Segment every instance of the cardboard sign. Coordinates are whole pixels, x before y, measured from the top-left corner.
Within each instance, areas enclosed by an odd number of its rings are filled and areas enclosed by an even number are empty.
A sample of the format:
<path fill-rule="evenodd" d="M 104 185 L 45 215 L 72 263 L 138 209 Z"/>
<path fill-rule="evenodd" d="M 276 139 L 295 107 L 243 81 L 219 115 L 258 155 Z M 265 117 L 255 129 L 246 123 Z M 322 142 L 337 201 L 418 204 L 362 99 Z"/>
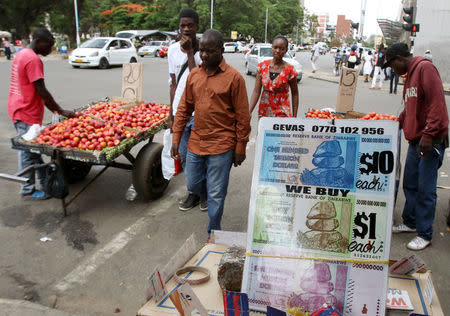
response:
<path fill-rule="evenodd" d="M 420 257 L 415 254 L 412 254 L 408 256 L 403 258 L 392 265 L 389 270 L 390 273 L 397 274 L 411 275 L 425 267 L 425 263 Z"/>
<path fill-rule="evenodd" d="M 166 289 L 164 285 L 164 283 L 159 267 L 157 267 L 153 272 L 149 278 L 150 284 L 150 289 L 152 292 L 153 297 L 155 301 L 159 301 L 167 294 Z"/>
<path fill-rule="evenodd" d="M 337 98 L 336 107 L 336 112 L 345 112 L 353 110 L 354 103 L 358 78 L 358 68 L 354 69 L 342 67 Z"/>
<path fill-rule="evenodd" d="M 133 100 L 138 100 L 138 101 L 142 100 L 142 91 L 143 69 L 143 63 L 123 63 L 122 84 L 122 97 Z"/>
<path fill-rule="evenodd" d="M 244 293 L 234 292 L 223 290 L 224 312 L 224 316 L 249 316 L 249 311 L 248 296 Z"/>
<path fill-rule="evenodd" d="M 265 311 L 267 305 L 283 310 L 298 307 L 312 313 L 326 303 L 331 303 L 341 315 L 354 315 L 358 312 L 369 315 L 384 315 L 385 309 L 395 183 L 396 160 L 398 145 L 398 122 L 388 121 L 338 120 L 334 122 L 326 120 L 279 118 L 262 118 L 259 123 L 249 211 L 247 242 L 247 254 L 243 276 L 242 291 L 248 294 L 250 309 Z"/>
<path fill-rule="evenodd" d="M 182 316 L 190 316 L 193 312 L 197 312 L 202 316 L 209 316 L 206 310 L 198 298 L 194 293 L 192 289 L 186 282 L 185 284 L 181 285 L 178 289 L 169 295 L 172 302 L 180 314 Z"/>
<path fill-rule="evenodd" d="M 412 304 L 407 291 L 406 290 L 402 290 L 390 288 L 388 291 L 387 296 L 386 305 L 387 309 L 406 310 L 414 310 L 414 308 L 413 304 Z"/>

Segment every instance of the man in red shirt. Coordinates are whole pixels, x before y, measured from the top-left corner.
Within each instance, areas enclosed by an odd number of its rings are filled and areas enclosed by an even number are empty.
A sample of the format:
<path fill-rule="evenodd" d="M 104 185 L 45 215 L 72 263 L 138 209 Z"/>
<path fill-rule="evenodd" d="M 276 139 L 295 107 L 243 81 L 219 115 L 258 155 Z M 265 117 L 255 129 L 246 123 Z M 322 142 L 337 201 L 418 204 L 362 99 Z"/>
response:
<path fill-rule="evenodd" d="M 28 48 L 21 50 L 16 56 L 13 61 L 11 73 L 10 90 L 7 108 L 16 130 L 19 136 L 24 135 L 33 124 L 37 124 L 42 125 L 42 121 L 44 112 L 44 105 L 53 112 L 68 117 L 74 117 L 74 112 L 63 110 L 55 101 L 50 93 L 45 86 L 44 79 L 43 64 L 38 55 L 46 56 L 51 53 L 52 48 L 54 44 L 54 39 L 51 33 L 46 29 L 42 28 L 36 30 L 33 34 L 33 40 Z M 30 178 L 30 183 L 22 186 L 21 191 L 21 195 L 27 199 L 40 200 L 48 198 L 45 192 L 35 189 L 35 176 L 33 170 L 24 176 Z M 19 171 L 31 165 L 43 163 L 40 155 L 26 150 L 20 150 L 18 159 Z M 37 175 L 42 188 L 44 177 L 42 172 L 38 171 Z"/>
<path fill-rule="evenodd" d="M 186 177 L 188 190 L 207 200 L 208 213 L 210 220 L 207 231 L 209 235 L 212 230 L 221 230 L 221 221 L 228 184 L 230 170 L 232 165 L 239 166 L 245 159 L 246 145 L 248 141 L 250 132 L 250 114 L 245 82 L 241 74 L 235 69 L 226 63 L 222 56 L 223 50 L 223 38 L 221 33 L 216 30 L 209 30 L 204 33 L 200 43 L 200 56 L 203 62 L 200 66 L 191 70 L 187 80 L 185 89 L 179 105 L 173 126 L 172 157 L 178 158 L 180 140 L 185 127 L 195 109 L 194 127 L 189 138 L 186 162 Z M 206 192 L 204 185 L 206 179 Z"/>
<path fill-rule="evenodd" d="M 407 248 L 414 250 L 421 250 L 430 245 L 433 231 L 432 227 L 436 209 L 436 190 L 438 171 L 442 163 L 444 151 L 448 146 L 448 128 L 449 120 L 444 95 L 442 82 L 436 68 L 428 59 L 421 57 L 412 57 L 406 44 L 402 43 L 397 43 L 388 48 L 386 52 L 386 62 L 382 68 L 392 67 L 397 74 L 402 75 L 407 74 L 403 92 L 403 99 L 405 107 L 399 118 L 400 127 L 403 131 L 406 139 L 409 143 L 404 172 L 403 185 L 406 201 L 403 212 L 403 223 L 393 227 L 393 233 L 408 232 L 417 232 L 418 235 L 407 244 Z"/>

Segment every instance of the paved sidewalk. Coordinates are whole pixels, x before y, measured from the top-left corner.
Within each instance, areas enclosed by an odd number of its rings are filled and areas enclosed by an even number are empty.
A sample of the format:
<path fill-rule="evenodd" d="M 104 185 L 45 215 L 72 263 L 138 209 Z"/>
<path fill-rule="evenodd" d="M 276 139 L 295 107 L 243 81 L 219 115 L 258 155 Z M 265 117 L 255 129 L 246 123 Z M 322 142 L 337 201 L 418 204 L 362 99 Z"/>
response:
<path fill-rule="evenodd" d="M 335 76 L 333 73 L 329 72 L 321 71 L 320 70 L 313 73 L 310 71 L 306 71 L 302 74 L 312 79 L 320 80 L 334 83 L 338 84 L 339 82 L 339 76 Z M 450 95 L 450 85 L 449 83 L 445 83 L 443 84 L 444 92 L 446 95 Z M 370 85 L 371 79 L 370 77 L 369 79 L 369 83 L 364 83 L 364 76 L 358 76 L 359 83 L 358 86 L 361 86 L 361 84 L 365 84 Z M 390 82 L 388 81 L 384 81 L 382 90 L 389 91 L 389 86 Z M 400 81 L 398 85 L 403 85 Z"/>
<path fill-rule="evenodd" d="M 44 57 L 39 55 L 43 61 L 52 60 L 64 60 L 63 55 L 58 53 L 53 53 L 49 55 Z M 0 58 L 0 62 L 8 62 L 12 63 L 13 58 L 10 59 L 12 60 L 7 60 L 5 56 L 1 56 Z"/>
<path fill-rule="evenodd" d="M 0 297 L 0 316 L 75 316 L 74 314 L 70 314 L 65 312 L 54 309 L 27 301 L 22 300 L 2 299 Z"/>

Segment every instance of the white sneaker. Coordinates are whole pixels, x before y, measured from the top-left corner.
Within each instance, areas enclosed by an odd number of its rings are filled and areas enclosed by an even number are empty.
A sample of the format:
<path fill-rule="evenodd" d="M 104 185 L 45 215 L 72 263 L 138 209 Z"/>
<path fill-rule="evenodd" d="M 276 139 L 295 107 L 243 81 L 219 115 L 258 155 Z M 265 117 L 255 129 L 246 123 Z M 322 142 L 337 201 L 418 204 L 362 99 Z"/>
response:
<path fill-rule="evenodd" d="M 402 223 L 403 224 L 396 225 L 392 227 L 392 233 L 396 233 L 411 232 L 416 232 L 416 229 L 413 229 Z"/>
<path fill-rule="evenodd" d="M 415 238 L 410 241 L 407 245 L 407 248 L 411 250 L 422 250 L 424 249 L 431 244 L 431 241 L 426 240 L 419 236 L 416 236 Z"/>

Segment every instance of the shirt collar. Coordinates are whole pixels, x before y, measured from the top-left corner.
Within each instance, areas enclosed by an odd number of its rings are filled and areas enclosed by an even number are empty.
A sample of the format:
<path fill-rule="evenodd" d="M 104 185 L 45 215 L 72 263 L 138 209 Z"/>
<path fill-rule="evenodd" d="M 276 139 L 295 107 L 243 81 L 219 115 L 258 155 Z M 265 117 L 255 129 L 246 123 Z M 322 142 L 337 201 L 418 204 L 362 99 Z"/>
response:
<path fill-rule="evenodd" d="M 228 67 L 228 66 L 224 58 L 222 56 L 222 59 L 218 67 L 218 70 L 213 74 L 207 74 L 210 76 L 214 75 L 220 71 L 223 72 L 225 72 Z M 206 73 L 206 67 L 203 62 L 202 64 L 198 66 L 201 67 Z"/>

